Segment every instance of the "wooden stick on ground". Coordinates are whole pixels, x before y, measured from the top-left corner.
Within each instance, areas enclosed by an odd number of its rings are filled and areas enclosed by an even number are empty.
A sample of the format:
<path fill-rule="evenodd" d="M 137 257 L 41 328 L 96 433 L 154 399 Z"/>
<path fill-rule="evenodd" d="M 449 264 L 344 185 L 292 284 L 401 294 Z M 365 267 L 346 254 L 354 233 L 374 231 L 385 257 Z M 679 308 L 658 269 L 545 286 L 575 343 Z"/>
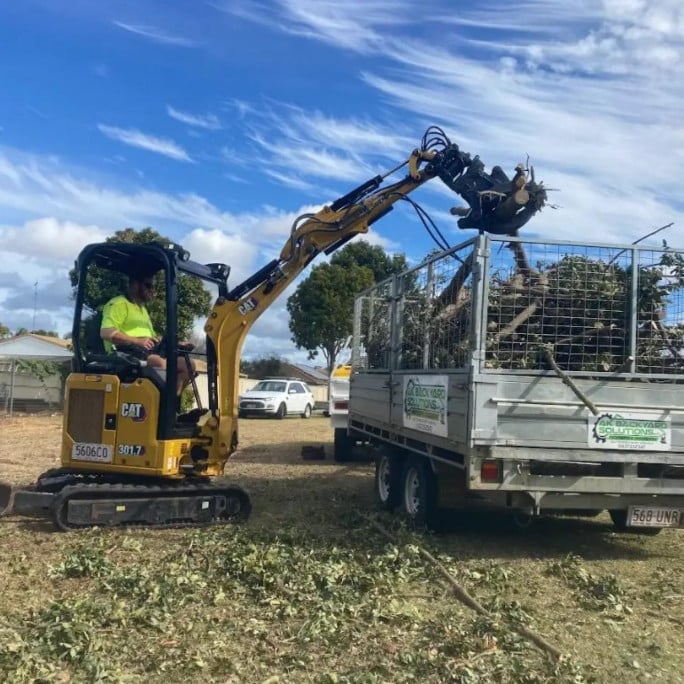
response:
<path fill-rule="evenodd" d="M 420 545 L 416 545 L 421 556 L 431 563 L 434 567 L 450 586 L 454 593 L 461 602 L 479 614 L 490 618 L 494 617 L 475 598 L 471 596 L 465 588 L 461 586 L 446 568 L 430 553 Z M 557 659 L 561 658 L 562 654 L 558 649 L 543 638 L 523 625 L 511 625 L 515 631 L 532 642 L 543 651 Z M 397 541 L 387 530 L 374 520 L 364 514 L 358 514 L 383 536 L 393 543 Z"/>

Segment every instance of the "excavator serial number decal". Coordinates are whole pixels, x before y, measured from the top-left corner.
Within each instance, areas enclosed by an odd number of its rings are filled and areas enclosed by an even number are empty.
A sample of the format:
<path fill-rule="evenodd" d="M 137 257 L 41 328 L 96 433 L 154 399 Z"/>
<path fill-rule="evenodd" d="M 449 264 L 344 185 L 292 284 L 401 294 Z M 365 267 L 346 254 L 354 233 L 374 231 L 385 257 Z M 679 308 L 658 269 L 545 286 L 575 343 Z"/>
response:
<path fill-rule="evenodd" d="M 113 451 L 111 445 L 87 443 L 77 443 L 73 445 L 71 456 L 73 460 L 108 463 L 112 462 Z"/>

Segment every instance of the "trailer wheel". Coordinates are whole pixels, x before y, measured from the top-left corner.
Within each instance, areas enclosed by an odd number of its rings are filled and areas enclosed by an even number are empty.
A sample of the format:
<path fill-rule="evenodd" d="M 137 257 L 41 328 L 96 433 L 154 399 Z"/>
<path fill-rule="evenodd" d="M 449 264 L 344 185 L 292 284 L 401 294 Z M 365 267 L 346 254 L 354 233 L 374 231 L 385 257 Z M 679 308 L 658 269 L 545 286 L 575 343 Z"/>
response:
<path fill-rule="evenodd" d="M 612 510 L 608 510 L 615 529 L 618 531 L 646 536 L 654 536 L 660 533 L 662 528 L 640 527 L 631 527 L 627 525 L 627 511 L 623 509 L 616 509 Z"/>
<path fill-rule="evenodd" d="M 402 512 L 416 528 L 434 528 L 436 521 L 436 513 L 437 485 L 436 478 L 429 465 L 427 459 L 419 457 L 409 457 L 405 463 L 401 478 L 401 490 L 400 495 Z"/>
<path fill-rule="evenodd" d="M 393 457 L 386 453 L 382 452 L 377 458 L 375 464 L 375 490 L 376 498 L 384 509 L 391 511 L 395 509 L 399 503 L 401 494 L 401 465 L 400 461 L 397 457 Z"/>
<path fill-rule="evenodd" d="M 347 428 L 335 428 L 334 433 L 334 449 L 333 458 L 337 463 L 348 462 L 352 457 L 352 452 L 355 441 L 348 433 Z"/>

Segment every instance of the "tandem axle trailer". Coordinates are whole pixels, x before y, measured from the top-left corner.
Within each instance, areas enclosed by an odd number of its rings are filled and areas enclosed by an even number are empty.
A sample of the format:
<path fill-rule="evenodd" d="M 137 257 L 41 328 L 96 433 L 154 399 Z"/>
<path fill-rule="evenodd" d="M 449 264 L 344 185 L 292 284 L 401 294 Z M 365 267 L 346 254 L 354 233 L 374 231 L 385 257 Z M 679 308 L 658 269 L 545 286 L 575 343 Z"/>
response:
<path fill-rule="evenodd" d="M 562 242 L 478 236 L 364 292 L 356 298 L 348 422 L 349 438 L 369 440 L 376 449 L 376 496 L 385 508 L 401 508 L 411 519 L 430 524 L 439 507 L 510 510 L 521 521 L 546 513 L 569 512 L 588 514 L 608 510 L 616 526 L 654 530 L 684 526 L 684 253 L 666 248 Z"/>

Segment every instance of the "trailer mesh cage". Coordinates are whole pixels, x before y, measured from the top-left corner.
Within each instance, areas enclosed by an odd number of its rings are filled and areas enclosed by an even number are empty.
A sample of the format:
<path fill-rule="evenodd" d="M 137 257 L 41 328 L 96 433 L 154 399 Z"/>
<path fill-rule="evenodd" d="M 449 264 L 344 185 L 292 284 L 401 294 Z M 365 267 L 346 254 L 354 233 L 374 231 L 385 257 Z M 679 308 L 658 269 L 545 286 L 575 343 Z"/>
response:
<path fill-rule="evenodd" d="M 667 247 L 587 244 L 481 236 L 432 257 L 418 267 L 386 281 L 362 293 L 356 300 L 354 334 L 354 367 L 367 370 L 443 370 L 463 368 L 476 364 L 479 372 L 547 373 L 551 357 L 561 370 L 570 373 L 627 377 L 641 374 L 675 381 L 682 373 L 684 341 L 684 252 Z"/>

